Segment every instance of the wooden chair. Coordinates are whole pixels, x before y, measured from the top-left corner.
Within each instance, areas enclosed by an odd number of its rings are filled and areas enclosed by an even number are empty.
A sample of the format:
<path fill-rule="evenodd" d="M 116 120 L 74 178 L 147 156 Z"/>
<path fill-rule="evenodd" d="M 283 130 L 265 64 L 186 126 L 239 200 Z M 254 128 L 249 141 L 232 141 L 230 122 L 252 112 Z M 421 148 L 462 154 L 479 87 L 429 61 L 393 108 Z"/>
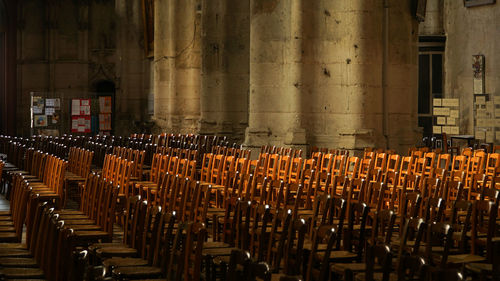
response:
<path fill-rule="evenodd" d="M 422 198 L 420 194 L 416 192 L 408 192 L 403 195 L 402 206 L 397 215 L 397 221 L 400 227 L 402 227 L 407 219 L 413 218 L 417 218 L 420 213 L 421 206 L 422 202 Z"/>
<path fill-rule="evenodd" d="M 383 210 L 377 214 L 374 226 L 372 232 L 372 237 L 368 241 L 368 245 L 376 245 L 381 243 L 385 245 L 390 245 L 395 217 L 394 213 L 390 210 Z M 358 273 L 366 270 L 366 263 L 334 263 L 331 268 L 332 273 L 337 275 L 344 276 L 344 280 L 352 280 L 353 273 Z M 368 259 L 369 255 L 367 252 L 366 259 Z"/>
<path fill-rule="evenodd" d="M 249 246 L 250 251 L 255 258 L 259 261 L 263 261 L 266 255 L 266 251 L 268 248 L 268 235 L 272 226 L 271 223 L 272 223 L 271 210 L 268 205 L 260 205 L 255 207 L 253 219 L 251 224 L 249 228 L 250 241 Z"/>
<path fill-rule="evenodd" d="M 445 202 L 442 198 L 436 197 L 430 197 L 425 200 L 425 202 L 424 207 L 422 211 L 422 215 L 421 217 L 425 219 L 428 222 L 441 222 L 443 218 L 445 207 Z"/>
<path fill-rule="evenodd" d="M 299 157 L 292 159 L 290 165 L 290 171 L 288 175 L 288 178 L 283 181 L 289 180 L 287 181 L 291 183 L 296 183 L 300 181 L 301 172 L 303 169 L 303 159 Z"/>
<path fill-rule="evenodd" d="M 496 232 L 496 220 L 498 213 L 498 206 L 495 202 L 480 200 L 476 200 L 474 203 L 472 219 L 472 227 L 471 248 L 471 252 L 474 254 L 479 253 L 479 248 L 482 248 L 486 250 L 486 257 L 488 261 L 492 261 L 493 254 L 491 250 L 493 249 L 493 238 Z"/>
<path fill-rule="evenodd" d="M 347 227 L 343 229 L 343 240 L 342 250 L 331 251 L 329 262 L 361 262 L 365 245 L 366 238 L 366 223 L 369 211 L 369 207 L 364 203 L 352 203 L 349 212 Z"/>
<path fill-rule="evenodd" d="M 310 253 L 308 262 L 306 267 L 307 271 L 306 276 L 306 281 L 319 280 L 327 280 L 329 272 L 329 258 L 335 242 L 337 233 L 336 228 L 328 225 L 324 225 L 319 227 L 314 234 L 312 248 Z M 321 244 L 326 245 L 324 252 L 321 252 L 322 255 L 319 255 L 318 249 Z"/>
<path fill-rule="evenodd" d="M 494 242 L 492 251 L 497 254 L 493 256 L 493 261 L 490 263 L 469 263 L 465 264 L 465 270 L 473 276 L 473 280 L 477 278 L 482 281 L 485 280 L 498 280 L 500 277 L 500 258 L 498 254 L 500 251 L 500 241 Z"/>
<path fill-rule="evenodd" d="M 270 154 L 266 162 L 267 164 L 265 170 L 265 176 L 271 179 L 277 179 L 277 170 L 279 163 L 280 155 L 278 154 Z"/>
<path fill-rule="evenodd" d="M 445 268 L 447 264 L 448 255 L 453 242 L 452 238 L 453 234 L 453 230 L 450 224 L 441 222 L 433 222 L 428 224 L 427 229 L 426 241 L 425 248 L 425 253 L 427 261 L 430 265 L 434 266 L 438 266 L 441 268 Z M 438 254 L 435 250 L 436 246 L 440 250 Z"/>
<path fill-rule="evenodd" d="M 226 279 L 229 280 L 245 280 L 247 277 L 248 272 L 247 272 L 249 264 L 252 262 L 250 254 L 248 251 L 236 250 L 232 250 L 228 267 Z"/>
<path fill-rule="evenodd" d="M 266 262 L 272 267 L 272 272 L 277 273 L 279 272 L 281 264 L 285 254 L 285 244 L 287 240 L 288 232 L 291 223 L 292 217 L 292 212 L 289 208 L 288 210 L 282 209 L 278 209 L 273 216 L 273 220 L 269 237 Z"/>
<path fill-rule="evenodd" d="M 345 176 L 349 178 L 350 179 L 356 179 L 358 176 L 359 169 L 360 163 L 360 159 L 357 157 L 353 157 L 348 157 L 346 163 L 345 170 Z"/>
<path fill-rule="evenodd" d="M 278 166 L 277 169 L 277 179 L 285 181 L 288 180 L 290 169 L 291 160 L 290 156 L 281 156 L 279 160 Z"/>
<path fill-rule="evenodd" d="M 465 254 L 467 250 L 467 246 L 469 245 L 469 237 L 467 237 L 471 227 L 472 207 L 472 203 L 468 201 L 462 200 L 457 200 L 453 202 L 451 216 L 447 221 L 451 226 L 454 231 L 452 237 L 454 241 L 449 253 L 456 254 Z"/>
<path fill-rule="evenodd" d="M 366 272 L 357 274 L 356 273 L 355 280 L 364 281 L 370 281 L 377 280 L 388 281 L 390 277 L 392 262 L 392 255 L 389 246 L 384 244 L 375 244 L 367 247 L 366 262 Z"/>

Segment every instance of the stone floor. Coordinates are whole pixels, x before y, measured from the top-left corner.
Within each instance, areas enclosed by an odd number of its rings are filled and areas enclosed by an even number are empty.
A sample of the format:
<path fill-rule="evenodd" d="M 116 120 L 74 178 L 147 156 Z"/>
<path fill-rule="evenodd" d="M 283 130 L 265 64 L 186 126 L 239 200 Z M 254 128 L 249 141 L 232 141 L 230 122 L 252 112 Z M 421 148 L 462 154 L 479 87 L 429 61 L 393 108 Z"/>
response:
<path fill-rule="evenodd" d="M 0 195 L 0 211 L 8 211 L 10 207 L 10 204 L 8 200 L 6 200 L 4 195 L 2 195 L 4 194 Z"/>

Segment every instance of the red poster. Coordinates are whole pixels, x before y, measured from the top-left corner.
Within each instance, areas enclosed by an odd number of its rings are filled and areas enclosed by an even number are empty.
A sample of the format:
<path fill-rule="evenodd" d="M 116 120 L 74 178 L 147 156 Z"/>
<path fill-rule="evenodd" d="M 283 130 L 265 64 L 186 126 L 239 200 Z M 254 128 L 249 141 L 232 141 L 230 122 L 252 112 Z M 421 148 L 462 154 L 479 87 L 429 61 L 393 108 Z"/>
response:
<path fill-rule="evenodd" d="M 90 133 L 91 131 L 91 117 L 89 116 L 72 116 L 72 118 L 71 131 L 77 133 Z"/>

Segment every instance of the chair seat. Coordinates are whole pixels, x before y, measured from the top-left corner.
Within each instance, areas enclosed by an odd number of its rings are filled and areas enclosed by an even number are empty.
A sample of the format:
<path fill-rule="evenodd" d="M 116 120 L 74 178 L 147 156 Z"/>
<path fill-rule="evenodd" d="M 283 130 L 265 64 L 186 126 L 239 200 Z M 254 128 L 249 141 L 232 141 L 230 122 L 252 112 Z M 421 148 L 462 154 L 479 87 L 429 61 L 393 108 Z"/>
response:
<path fill-rule="evenodd" d="M 205 247 L 202 251 L 202 255 L 205 256 L 214 256 L 212 257 L 219 256 L 229 256 L 231 253 L 231 251 L 236 249 L 238 248 L 231 247 L 229 248 L 215 248 L 205 249 Z"/>
<path fill-rule="evenodd" d="M 465 265 L 465 268 L 468 270 L 478 274 L 482 272 L 492 272 L 493 269 L 493 265 L 488 263 L 469 263 Z"/>
<path fill-rule="evenodd" d="M 348 269 L 353 272 L 361 272 L 366 270 L 366 264 L 364 263 L 336 263 L 331 266 L 331 271 L 342 274 Z"/>
<path fill-rule="evenodd" d="M 27 250 L 27 245 L 22 243 L 0 243 L 0 250 L 14 249 Z"/>
<path fill-rule="evenodd" d="M 81 211 L 77 210 L 65 209 L 61 209 L 63 210 L 57 210 L 57 213 L 60 215 L 80 215 L 85 214 Z"/>
<path fill-rule="evenodd" d="M 30 252 L 27 250 L 19 249 L 15 249 L 15 248 L 13 249 L 0 249 L 0 257 L 31 257 L 31 252 Z"/>
<path fill-rule="evenodd" d="M 481 262 L 486 260 L 486 258 L 481 256 L 468 254 L 463 254 L 459 255 L 449 255 L 447 261 L 448 263 L 457 264 L 470 263 L 474 263 Z"/>
<path fill-rule="evenodd" d="M 12 226 L 15 224 L 11 221 L 0 221 L 0 226 Z"/>
<path fill-rule="evenodd" d="M 65 225 L 69 226 L 74 225 L 94 225 L 96 224 L 95 220 L 87 219 L 75 219 L 71 220 L 64 220 L 65 224 Z"/>
<path fill-rule="evenodd" d="M 76 220 L 89 219 L 89 217 L 87 215 L 83 214 L 60 214 L 59 219 L 66 221 Z"/>
<path fill-rule="evenodd" d="M 137 255 L 137 251 L 135 248 L 123 247 L 104 247 L 106 248 L 97 249 L 96 252 L 97 255 L 103 258 L 110 257 L 131 257 Z"/>
<path fill-rule="evenodd" d="M 0 270 L 0 274 L 4 276 L 5 278 L 10 279 L 17 278 L 21 279 L 32 278 L 43 278 L 44 276 L 43 270 L 42 270 L 38 268 L 4 268 Z"/>
<path fill-rule="evenodd" d="M 106 268 L 127 267 L 136 266 L 144 266 L 148 265 L 148 261 L 140 258 L 120 257 L 112 257 L 114 258 L 110 258 L 103 261 L 103 266 Z"/>
<path fill-rule="evenodd" d="M 358 273 L 357 275 L 356 273 L 354 280 L 359 281 L 365 281 L 365 273 Z M 373 276 L 373 280 L 382 280 L 383 278 L 383 273 L 379 273 L 375 272 Z M 389 276 L 389 280 L 392 281 L 397 281 L 398 279 L 397 275 L 395 273 L 391 273 Z"/>
<path fill-rule="evenodd" d="M 128 247 L 128 246 L 122 243 L 110 242 L 108 243 L 95 243 L 89 246 L 88 249 L 91 252 L 95 252 L 99 249 L 107 247 Z"/>
<path fill-rule="evenodd" d="M 151 266 L 137 267 L 133 266 L 135 267 L 119 267 L 114 269 L 113 271 L 113 275 L 115 275 L 121 278 L 125 278 L 125 277 L 130 279 L 135 278 L 142 278 L 157 277 L 161 276 L 162 273 L 160 268 Z"/>
<path fill-rule="evenodd" d="M 222 248 L 232 247 L 228 244 L 223 242 L 216 241 L 212 241 L 214 242 L 204 242 L 203 247 L 203 249 Z"/>
<path fill-rule="evenodd" d="M 330 261 L 341 261 L 352 260 L 358 257 L 356 253 L 354 253 L 347 251 L 331 251 L 330 256 Z M 321 260 L 322 260 L 323 256 L 323 253 L 319 252 L 318 255 Z"/>
<path fill-rule="evenodd" d="M 32 258 L 0 258 L 0 266 L 5 267 L 26 267 L 30 268 L 33 267 L 38 267 L 36 260 Z"/>
<path fill-rule="evenodd" d="M 21 237 L 20 237 L 14 232 L 0 232 L 0 242 L 19 242 L 21 241 Z"/>
<path fill-rule="evenodd" d="M 89 224 L 85 224 L 81 225 L 70 225 L 70 226 L 73 230 L 86 231 L 96 231 L 101 230 L 101 227 L 97 225 Z"/>
<path fill-rule="evenodd" d="M 72 234 L 78 239 L 93 240 L 98 239 L 102 239 L 109 238 L 109 233 L 102 231 L 76 231 Z"/>
<path fill-rule="evenodd" d="M 0 226 L 0 232 L 15 232 L 15 227 L 11 226 Z"/>

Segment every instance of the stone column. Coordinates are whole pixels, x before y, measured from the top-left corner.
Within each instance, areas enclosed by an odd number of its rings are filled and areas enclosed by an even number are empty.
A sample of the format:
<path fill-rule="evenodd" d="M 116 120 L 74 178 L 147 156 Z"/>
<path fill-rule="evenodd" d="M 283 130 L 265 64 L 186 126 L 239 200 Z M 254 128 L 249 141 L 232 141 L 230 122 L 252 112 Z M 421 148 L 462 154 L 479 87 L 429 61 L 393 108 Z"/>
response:
<path fill-rule="evenodd" d="M 199 132 L 203 134 L 214 134 L 231 136 L 235 142 L 241 143 L 244 138 L 244 131 L 248 123 L 249 57 L 250 34 L 249 17 L 249 0 L 204 0 L 202 6 L 202 82 L 201 107 L 201 116 L 199 126 Z"/>
<path fill-rule="evenodd" d="M 299 47 L 301 38 L 301 1 L 289 0 L 250 0 L 250 85 L 249 108 L 249 126 L 246 131 L 245 145 L 252 147 L 257 147 L 268 144 L 285 145 L 305 145 L 305 132 L 301 127 L 301 109 L 300 102 L 301 88 L 301 52 Z"/>
<path fill-rule="evenodd" d="M 154 101 L 154 120 L 161 131 L 172 126 L 171 117 L 174 106 L 172 103 L 172 97 L 175 93 L 175 47 L 175 1 L 156 0 L 154 3 L 155 7 L 154 18 L 154 35 L 155 39 L 154 44 L 154 50 L 153 73 L 154 79 L 153 83 Z"/>
<path fill-rule="evenodd" d="M 303 26 L 305 38 L 302 45 L 303 56 L 302 77 L 302 105 L 304 114 L 302 122 L 310 135 L 311 144 L 324 147 L 340 148 L 359 151 L 368 146 L 397 148 L 415 138 L 413 130 L 417 125 L 416 118 L 416 93 L 417 24 L 411 15 L 409 0 L 400 1 L 390 0 L 386 9 L 381 1 L 338 1 L 321 0 L 303 5 L 304 17 Z M 384 18 L 387 11 L 387 22 Z"/>
<path fill-rule="evenodd" d="M 387 127 L 388 147 L 396 150 L 401 153 L 405 153 L 410 146 L 415 146 L 422 134 L 418 129 L 417 117 L 418 113 L 418 23 L 409 8 L 411 0 L 400 1 L 396 0 L 387 0 L 387 14 L 388 38 L 386 62 L 386 83 L 385 88 L 386 93 Z"/>
<path fill-rule="evenodd" d="M 175 17 L 176 22 L 175 37 L 175 48 L 176 52 L 175 57 L 176 74 L 175 83 L 175 91 L 172 96 L 172 101 L 175 106 L 171 109 L 173 114 L 172 125 L 174 131 L 182 133 L 193 133 L 197 131 L 200 109 L 201 71 L 201 0 L 175 0 L 176 4 Z"/>
<path fill-rule="evenodd" d="M 171 0 L 167 1 L 157 0 L 155 4 L 154 86 L 155 103 L 154 110 L 154 119 L 161 130 L 179 133 L 191 133 L 196 131 L 200 112 L 199 105 L 201 57 L 200 53 L 201 17 L 199 0 Z"/>

